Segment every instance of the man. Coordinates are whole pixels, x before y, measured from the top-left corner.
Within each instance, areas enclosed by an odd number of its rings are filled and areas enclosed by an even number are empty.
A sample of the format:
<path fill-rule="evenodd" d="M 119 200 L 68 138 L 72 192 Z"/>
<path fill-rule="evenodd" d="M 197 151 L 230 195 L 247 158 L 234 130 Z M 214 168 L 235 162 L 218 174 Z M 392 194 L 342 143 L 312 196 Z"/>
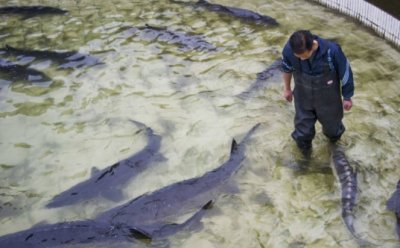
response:
<path fill-rule="evenodd" d="M 284 85 L 284 96 L 287 101 L 291 102 L 294 96 L 295 110 L 295 117 L 294 121 L 295 127 L 292 137 L 296 142 L 303 154 L 309 154 L 312 146 L 312 140 L 315 135 L 315 122 L 318 120 L 321 124 L 324 133 L 332 143 L 338 141 L 345 130 L 345 128 L 342 122 L 343 114 L 343 109 L 350 110 L 352 106 L 352 102 L 351 98 L 354 92 L 354 86 L 352 70 L 348 61 L 338 44 L 313 35 L 309 30 L 300 30 L 293 33 L 284 48 L 282 54 L 283 55 L 282 66 Z M 291 89 L 291 80 L 293 74 L 295 84 L 293 93 Z"/>

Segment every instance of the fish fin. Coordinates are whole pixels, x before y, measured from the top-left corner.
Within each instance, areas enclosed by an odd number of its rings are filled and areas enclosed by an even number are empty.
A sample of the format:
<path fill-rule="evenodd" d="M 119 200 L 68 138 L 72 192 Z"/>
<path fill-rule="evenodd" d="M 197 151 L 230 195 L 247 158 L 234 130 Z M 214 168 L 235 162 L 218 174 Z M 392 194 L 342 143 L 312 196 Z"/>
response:
<path fill-rule="evenodd" d="M 95 167 L 92 167 L 91 172 L 91 176 L 92 176 L 99 173 L 101 171 Z"/>
<path fill-rule="evenodd" d="M 128 120 L 137 126 L 137 127 L 142 129 L 146 128 L 146 125 L 145 124 L 138 121 L 132 120 L 134 119 L 130 119 Z"/>
<path fill-rule="evenodd" d="M 347 227 L 352 236 L 353 236 L 360 247 L 375 247 L 378 245 L 370 241 L 363 239 L 360 235 L 360 234 L 355 231 L 354 224 L 354 215 L 351 214 L 343 217 L 345 224 Z"/>
<path fill-rule="evenodd" d="M 130 236 L 140 241 L 148 244 L 151 243 L 152 239 L 152 238 L 151 234 L 140 228 L 136 228 L 137 227 L 133 228 L 129 228 Z"/>
<path fill-rule="evenodd" d="M 202 208 L 203 209 L 207 210 L 212 208 L 214 203 L 214 202 L 215 201 L 211 200 L 205 204 Z"/>
<path fill-rule="evenodd" d="M 251 97 L 251 95 L 249 91 L 250 90 L 247 90 L 235 96 L 237 97 L 241 99 L 241 100 L 245 100 Z"/>
<path fill-rule="evenodd" d="M 156 153 L 158 154 L 155 154 L 153 160 L 157 162 L 165 162 L 169 160 L 165 157 L 165 156 L 160 153 Z"/>
<path fill-rule="evenodd" d="M 232 140 L 231 149 L 231 153 L 232 153 L 237 150 L 238 145 L 235 139 Z"/>
<path fill-rule="evenodd" d="M 213 200 L 210 200 L 199 209 L 189 218 L 182 223 L 172 223 L 161 225 L 161 226 L 157 228 L 149 229 L 150 230 L 146 233 L 152 232 L 152 237 L 153 239 L 158 238 L 162 238 L 176 233 L 182 230 L 189 230 L 193 231 L 194 230 L 202 227 L 201 219 L 205 213 L 205 211 L 211 208 L 213 204 Z M 144 230 L 143 228 L 140 230 Z"/>
<path fill-rule="evenodd" d="M 167 223 L 163 222 L 155 224 L 140 226 L 141 227 L 136 226 L 129 229 L 130 237 L 134 238 L 138 240 L 147 244 L 150 244 L 154 239 L 163 238 L 167 236 L 171 235 L 184 229 L 192 229 L 196 226 L 201 225 L 200 220 L 203 215 L 205 211 L 211 208 L 213 204 L 213 200 L 210 200 L 205 204 L 196 212 L 188 219 L 182 223 Z"/>
<path fill-rule="evenodd" d="M 102 191 L 101 194 L 103 197 L 109 200 L 114 202 L 118 202 L 124 199 L 124 198 L 123 194 L 121 190 L 105 190 L 107 191 Z"/>

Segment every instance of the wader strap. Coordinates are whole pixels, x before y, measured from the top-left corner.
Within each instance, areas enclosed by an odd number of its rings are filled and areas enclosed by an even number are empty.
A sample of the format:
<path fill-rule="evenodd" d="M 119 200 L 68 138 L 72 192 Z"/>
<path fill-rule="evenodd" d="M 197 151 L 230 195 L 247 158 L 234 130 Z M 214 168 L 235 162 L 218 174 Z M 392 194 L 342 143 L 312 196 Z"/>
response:
<path fill-rule="evenodd" d="M 335 70 L 332 60 L 330 47 L 327 51 L 327 58 L 330 70 L 333 71 Z"/>
<path fill-rule="evenodd" d="M 295 70 L 295 71 L 300 72 L 301 72 L 301 61 L 298 57 L 295 61 L 294 65 L 293 66 Z"/>

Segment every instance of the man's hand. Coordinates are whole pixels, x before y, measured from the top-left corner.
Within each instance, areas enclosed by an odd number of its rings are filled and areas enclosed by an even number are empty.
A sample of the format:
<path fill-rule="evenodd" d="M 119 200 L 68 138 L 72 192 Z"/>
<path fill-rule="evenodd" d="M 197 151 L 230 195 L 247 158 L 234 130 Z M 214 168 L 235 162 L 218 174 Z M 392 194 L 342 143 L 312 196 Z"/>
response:
<path fill-rule="evenodd" d="M 282 73 L 284 85 L 284 97 L 288 102 L 292 102 L 293 96 L 293 95 L 290 84 L 291 83 L 292 73 L 286 73 L 284 72 Z"/>
<path fill-rule="evenodd" d="M 293 96 L 293 94 L 291 90 L 284 90 L 284 97 L 288 102 L 292 102 Z"/>
<path fill-rule="evenodd" d="M 350 99 L 346 100 L 343 100 L 343 108 L 347 111 L 349 111 L 352 107 L 353 103 L 352 105 L 352 100 Z"/>

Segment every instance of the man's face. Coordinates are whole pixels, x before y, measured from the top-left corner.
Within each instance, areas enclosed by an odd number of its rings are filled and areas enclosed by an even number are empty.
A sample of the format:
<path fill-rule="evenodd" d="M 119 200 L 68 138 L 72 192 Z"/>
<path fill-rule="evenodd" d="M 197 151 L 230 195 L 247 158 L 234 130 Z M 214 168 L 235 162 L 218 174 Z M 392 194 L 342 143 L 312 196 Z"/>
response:
<path fill-rule="evenodd" d="M 304 60 L 308 59 L 312 56 L 313 52 L 313 49 L 312 49 L 308 51 L 306 51 L 300 54 L 295 54 L 297 53 L 293 54 L 298 58 L 302 60 Z"/>

